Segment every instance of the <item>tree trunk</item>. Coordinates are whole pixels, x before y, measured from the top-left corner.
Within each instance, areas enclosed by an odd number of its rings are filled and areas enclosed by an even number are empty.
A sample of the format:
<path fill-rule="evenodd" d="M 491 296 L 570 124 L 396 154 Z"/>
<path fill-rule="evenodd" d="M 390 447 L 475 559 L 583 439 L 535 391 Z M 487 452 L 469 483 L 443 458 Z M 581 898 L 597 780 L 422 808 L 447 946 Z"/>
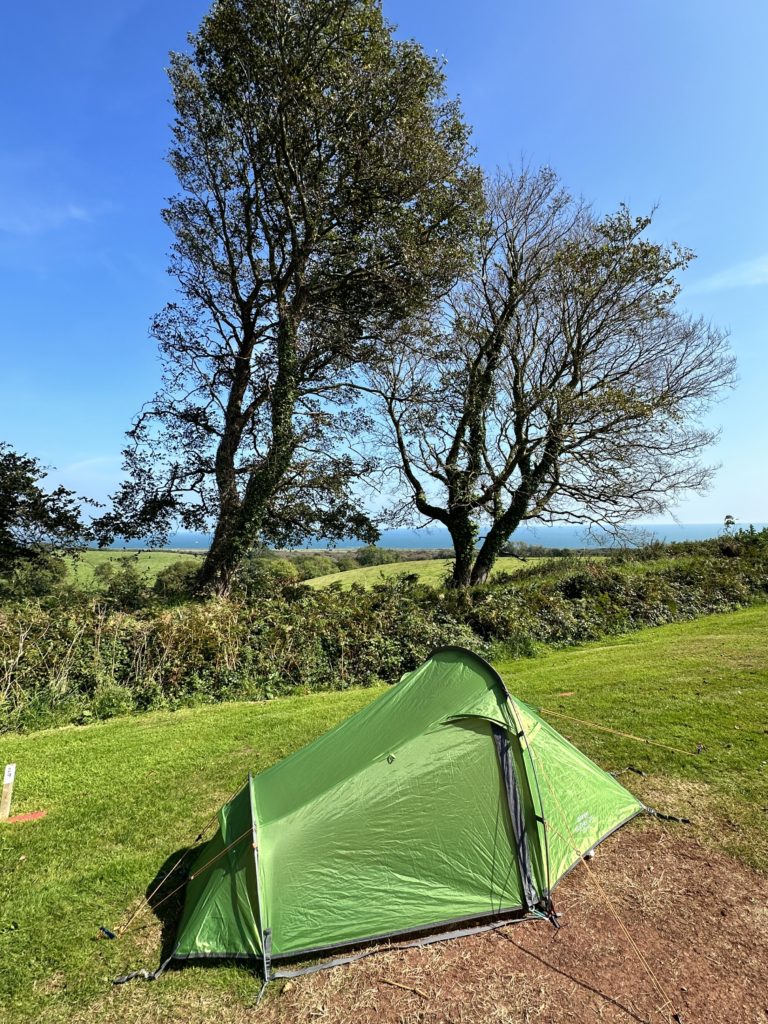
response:
<path fill-rule="evenodd" d="M 197 579 L 197 590 L 202 595 L 214 595 L 224 598 L 229 593 L 235 573 L 243 556 L 244 550 L 241 536 L 231 518 L 221 517 L 217 525 L 213 539 Z"/>
<path fill-rule="evenodd" d="M 452 520 L 447 524 L 454 547 L 455 559 L 450 586 L 457 589 L 466 587 L 470 585 L 475 557 L 475 544 L 477 532 L 476 528 L 469 518 L 463 516 Z"/>
<path fill-rule="evenodd" d="M 479 585 L 485 583 L 488 579 L 492 568 L 504 545 L 520 524 L 522 517 L 517 511 L 511 509 L 493 524 L 481 546 L 473 567 L 470 581 L 471 585 Z"/>
<path fill-rule="evenodd" d="M 491 544 L 488 543 L 488 536 L 479 551 L 472 570 L 470 582 L 471 585 L 479 585 L 485 583 L 488 579 L 493 566 L 506 540 L 505 537 L 494 538 Z"/>
<path fill-rule="evenodd" d="M 296 380 L 297 372 L 296 335 L 293 318 L 284 312 L 279 328 L 278 339 L 278 367 L 271 408 L 272 440 L 263 464 L 250 475 L 241 501 L 236 489 L 234 464 L 236 447 L 229 432 L 225 433 L 217 453 L 216 473 L 221 505 L 219 517 L 213 540 L 198 579 L 198 590 L 203 593 L 227 596 L 239 565 L 260 536 L 266 510 L 290 465 L 294 452 L 293 417 L 297 394 Z M 242 429 L 233 412 L 231 433 Z"/>

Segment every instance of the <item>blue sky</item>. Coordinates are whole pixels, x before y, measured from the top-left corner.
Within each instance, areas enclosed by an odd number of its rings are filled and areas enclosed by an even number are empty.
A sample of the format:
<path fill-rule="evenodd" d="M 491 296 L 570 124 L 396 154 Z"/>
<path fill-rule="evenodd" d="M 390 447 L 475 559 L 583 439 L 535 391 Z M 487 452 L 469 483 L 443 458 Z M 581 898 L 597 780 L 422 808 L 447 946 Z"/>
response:
<path fill-rule="evenodd" d="M 484 167 L 525 160 L 554 165 L 569 186 L 605 211 L 625 200 L 638 214 L 659 203 L 653 234 L 692 247 L 699 256 L 685 277 L 681 305 L 729 329 L 739 362 L 740 384 L 713 413 L 724 432 L 711 460 L 724 464 L 708 497 L 691 497 L 675 511 L 683 522 L 719 522 L 727 512 L 746 522 L 768 520 L 768 364 L 765 338 L 768 325 L 768 5 L 762 0 L 726 4 L 719 0 L 528 0 L 385 0 L 385 11 L 404 34 L 446 58 L 449 90 L 460 95 Z M 173 282 L 165 272 L 169 238 L 159 213 L 175 182 L 164 162 L 172 113 L 164 70 L 169 49 L 180 48 L 209 5 L 195 0 L 74 0 L 42 3 L 3 5 L 0 11 L 0 345 L 0 438 L 58 468 L 59 480 L 102 499 L 119 480 L 124 429 L 157 384 L 159 368 L 148 320 L 173 295 Z"/>

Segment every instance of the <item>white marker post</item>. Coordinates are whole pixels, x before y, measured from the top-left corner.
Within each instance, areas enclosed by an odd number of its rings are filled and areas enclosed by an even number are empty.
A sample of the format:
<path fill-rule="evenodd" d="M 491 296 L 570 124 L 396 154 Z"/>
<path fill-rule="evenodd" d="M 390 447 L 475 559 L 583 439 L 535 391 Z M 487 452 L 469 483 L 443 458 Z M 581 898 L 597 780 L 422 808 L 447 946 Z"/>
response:
<path fill-rule="evenodd" d="M 0 800 L 0 820 L 5 820 L 10 816 L 10 812 L 12 796 L 16 770 L 16 763 L 6 765 L 3 780 L 2 798 Z"/>

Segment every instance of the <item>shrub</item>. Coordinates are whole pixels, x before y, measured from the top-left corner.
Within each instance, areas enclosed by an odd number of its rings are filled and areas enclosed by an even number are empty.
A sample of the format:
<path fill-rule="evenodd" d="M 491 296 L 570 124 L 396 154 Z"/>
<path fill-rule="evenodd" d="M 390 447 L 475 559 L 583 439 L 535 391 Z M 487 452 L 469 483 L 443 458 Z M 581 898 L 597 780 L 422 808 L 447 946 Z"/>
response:
<path fill-rule="evenodd" d="M 296 567 L 284 559 L 251 559 L 247 564 L 248 574 L 238 599 L 149 606 L 134 612 L 102 598 L 49 603 L 36 599 L 17 600 L 0 607 L 0 728 L 15 728 L 84 721 L 120 713 L 206 701 L 268 698 L 281 694 L 394 681 L 421 662 L 435 647 L 451 643 L 513 657 L 531 657 L 541 645 L 563 646 L 742 606 L 768 597 L 768 556 L 756 541 L 739 556 L 712 555 L 679 557 L 642 564 L 564 559 L 537 565 L 469 590 L 436 589 L 403 575 L 366 590 L 360 587 L 313 590 L 298 584 Z M 136 580 L 122 568 L 105 575 L 107 591 Z M 126 586 L 123 599 L 135 592 Z"/>
<path fill-rule="evenodd" d="M 96 565 L 93 571 L 94 581 L 102 592 L 104 600 L 113 607 L 125 611 L 135 611 L 150 603 L 151 589 L 145 576 L 139 571 L 136 560 L 132 557 L 120 558 L 117 563 L 106 561 Z"/>
<path fill-rule="evenodd" d="M 380 548 L 375 545 L 370 545 L 357 550 L 356 559 L 359 566 L 366 567 L 397 562 L 401 560 L 400 553 L 392 549 Z"/>
<path fill-rule="evenodd" d="M 64 558 L 53 553 L 41 553 L 28 560 L 17 560 L 8 571 L 0 576 L 0 601 L 15 601 L 30 598 L 40 598 L 50 596 L 62 588 L 66 582 L 68 574 L 67 566 Z"/>
<path fill-rule="evenodd" d="M 479 647 L 469 628 L 444 613 L 434 594 L 398 580 L 367 591 L 312 590 L 297 587 L 247 603 L 215 600 L 129 614 L 95 602 L 74 610 L 65 607 L 47 610 L 32 601 L 0 609 L 0 719 L 9 727 L 76 721 L 126 711 L 236 698 L 267 698 L 286 692 L 344 688 L 393 680 L 420 663 L 434 647 L 453 642 Z"/>
<path fill-rule="evenodd" d="M 188 560 L 180 560 L 168 566 L 158 573 L 153 586 L 153 590 L 156 595 L 166 600 L 180 600 L 190 598 L 194 592 L 195 584 L 199 574 L 200 566 L 196 561 Z"/>
<path fill-rule="evenodd" d="M 336 568 L 341 572 L 357 569 L 359 564 L 352 555 L 341 555 L 335 558 Z"/>
<path fill-rule="evenodd" d="M 299 569 L 293 562 L 283 558 L 270 558 L 258 556 L 247 559 L 238 569 L 233 589 L 233 598 L 250 601 L 277 593 L 287 585 L 295 584 L 300 578 Z"/>
<path fill-rule="evenodd" d="M 336 561 L 328 556 L 316 555 L 294 557 L 291 561 L 298 571 L 299 577 L 303 580 L 319 577 L 337 572 L 339 568 Z"/>

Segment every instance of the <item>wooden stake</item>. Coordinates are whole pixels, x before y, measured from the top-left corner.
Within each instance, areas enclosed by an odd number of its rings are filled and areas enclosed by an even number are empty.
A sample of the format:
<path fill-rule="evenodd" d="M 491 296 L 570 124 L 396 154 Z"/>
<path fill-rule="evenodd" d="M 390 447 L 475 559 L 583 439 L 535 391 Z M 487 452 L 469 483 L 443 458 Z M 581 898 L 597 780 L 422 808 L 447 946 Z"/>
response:
<path fill-rule="evenodd" d="M 8 819 L 10 815 L 11 802 L 16 770 L 16 763 L 6 765 L 3 782 L 2 797 L 0 800 L 0 820 Z"/>

